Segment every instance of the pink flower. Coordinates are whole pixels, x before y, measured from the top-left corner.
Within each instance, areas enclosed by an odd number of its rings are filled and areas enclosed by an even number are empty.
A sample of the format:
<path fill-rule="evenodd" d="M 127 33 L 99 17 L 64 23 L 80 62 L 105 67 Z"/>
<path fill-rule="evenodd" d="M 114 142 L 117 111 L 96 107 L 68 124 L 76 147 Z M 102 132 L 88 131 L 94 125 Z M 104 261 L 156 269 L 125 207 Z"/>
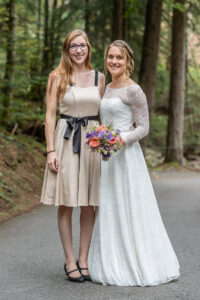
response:
<path fill-rule="evenodd" d="M 107 129 L 107 127 L 103 125 L 102 125 L 98 127 L 96 131 L 99 132 L 108 130 Z"/>
<path fill-rule="evenodd" d="M 99 140 L 97 137 L 94 137 L 90 139 L 90 144 L 89 142 L 90 147 L 95 148 L 96 148 L 100 145 Z"/>
<path fill-rule="evenodd" d="M 113 145 L 114 143 L 115 145 L 116 139 L 114 136 L 110 141 L 109 139 L 109 144 Z"/>

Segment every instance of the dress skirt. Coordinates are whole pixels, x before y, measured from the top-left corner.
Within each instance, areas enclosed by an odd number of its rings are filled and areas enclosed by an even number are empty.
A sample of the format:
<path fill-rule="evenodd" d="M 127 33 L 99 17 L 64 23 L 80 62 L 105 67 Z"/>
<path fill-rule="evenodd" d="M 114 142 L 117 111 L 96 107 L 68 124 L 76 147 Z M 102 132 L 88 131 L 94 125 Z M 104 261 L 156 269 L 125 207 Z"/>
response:
<path fill-rule="evenodd" d="M 175 253 L 173 249 L 162 221 L 147 168 L 139 142 L 126 145 L 125 150 L 118 153 L 108 162 L 102 161 L 100 193 L 100 206 L 99 206 L 92 238 L 88 261 L 90 274 L 93 281 L 105 284 L 123 286 L 153 286 L 170 281 L 179 277 L 179 264 Z"/>
<path fill-rule="evenodd" d="M 99 203 L 99 190 L 100 168 L 100 154 L 89 150 L 89 148 L 85 143 L 85 137 L 87 129 L 95 125 L 99 125 L 99 122 L 94 120 L 89 120 L 86 127 L 81 126 L 81 149 L 80 153 L 73 153 L 73 145 L 74 128 L 69 139 L 68 140 L 63 138 L 67 127 L 66 119 L 60 119 L 58 122 L 55 135 L 55 148 L 59 163 L 58 172 L 56 173 L 49 170 L 48 165 L 46 167 L 42 191 L 41 202 L 45 204 L 53 204 L 57 206 L 61 205 L 73 207 L 80 206 L 86 206 L 91 205 L 96 207 Z"/>

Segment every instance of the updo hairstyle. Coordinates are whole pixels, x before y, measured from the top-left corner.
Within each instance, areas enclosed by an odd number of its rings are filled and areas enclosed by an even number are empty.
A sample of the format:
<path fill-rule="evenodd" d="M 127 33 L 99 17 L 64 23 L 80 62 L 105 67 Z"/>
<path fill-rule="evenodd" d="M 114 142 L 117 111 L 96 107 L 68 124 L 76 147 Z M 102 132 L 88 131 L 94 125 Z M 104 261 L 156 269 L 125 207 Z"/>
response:
<path fill-rule="evenodd" d="M 114 46 L 119 48 L 123 50 L 125 54 L 127 59 L 126 72 L 127 76 L 129 76 L 129 77 L 133 74 L 134 70 L 134 62 L 133 58 L 134 54 L 133 51 L 129 45 L 129 44 L 122 40 L 116 40 L 109 45 L 105 55 L 104 66 L 105 71 L 106 75 L 108 71 L 107 69 L 106 62 L 108 53 L 110 48 Z"/>

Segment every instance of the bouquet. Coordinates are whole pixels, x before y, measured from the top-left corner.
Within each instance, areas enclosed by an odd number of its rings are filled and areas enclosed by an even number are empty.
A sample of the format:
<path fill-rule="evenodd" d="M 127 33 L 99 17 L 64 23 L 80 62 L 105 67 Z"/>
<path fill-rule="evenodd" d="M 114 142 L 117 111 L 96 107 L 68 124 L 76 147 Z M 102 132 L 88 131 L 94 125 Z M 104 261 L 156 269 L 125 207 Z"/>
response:
<path fill-rule="evenodd" d="M 106 127 L 107 126 L 101 125 L 103 126 L 94 127 L 86 133 L 86 144 L 94 151 L 100 152 L 103 160 L 108 161 L 112 155 L 121 149 L 123 144 L 123 141 L 120 135 L 120 130 L 116 129 L 114 129 L 111 125 Z"/>

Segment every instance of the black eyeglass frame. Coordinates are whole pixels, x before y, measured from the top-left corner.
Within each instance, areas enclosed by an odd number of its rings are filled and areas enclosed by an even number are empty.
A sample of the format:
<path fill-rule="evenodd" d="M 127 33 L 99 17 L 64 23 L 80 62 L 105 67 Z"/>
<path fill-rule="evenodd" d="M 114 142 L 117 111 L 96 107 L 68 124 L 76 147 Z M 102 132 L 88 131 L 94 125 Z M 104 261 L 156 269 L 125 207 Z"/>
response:
<path fill-rule="evenodd" d="M 88 44 L 86 43 L 82 43 L 80 44 L 75 44 L 69 45 L 69 49 L 71 49 L 73 51 L 77 51 L 77 50 L 79 46 L 80 50 L 84 51 L 85 50 L 88 48 Z M 81 46 L 85 48 L 83 50 L 81 47 Z M 72 49 L 73 48 L 75 49 Z"/>

